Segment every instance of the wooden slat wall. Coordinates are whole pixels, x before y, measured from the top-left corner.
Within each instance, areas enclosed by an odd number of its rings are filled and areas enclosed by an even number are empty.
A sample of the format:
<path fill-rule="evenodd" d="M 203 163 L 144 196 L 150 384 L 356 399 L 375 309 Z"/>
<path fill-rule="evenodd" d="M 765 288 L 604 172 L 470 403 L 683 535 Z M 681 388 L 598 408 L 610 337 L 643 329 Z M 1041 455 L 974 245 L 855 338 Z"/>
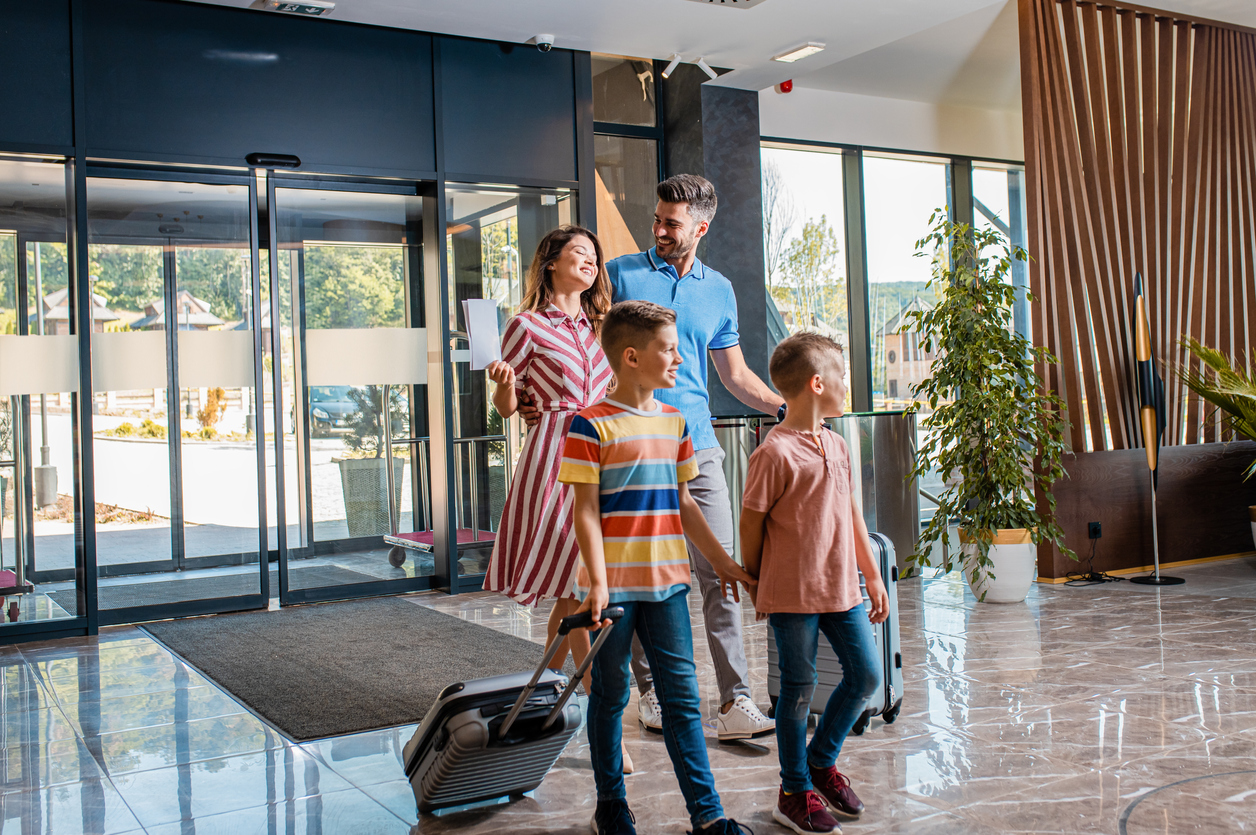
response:
<path fill-rule="evenodd" d="M 1080 452 L 1140 447 L 1131 319 L 1134 272 L 1143 273 L 1150 311 L 1152 340 L 1166 380 L 1168 416 L 1165 445 L 1227 440 L 1215 416 L 1210 418 L 1173 378 L 1171 369 L 1186 359 L 1178 341 L 1188 334 L 1241 359 L 1249 358 L 1256 339 L 1256 32 L 1176 18 L 1168 13 L 1092 0 L 1019 0 L 1026 152 L 1031 288 L 1037 298 L 1034 336 L 1062 361 L 1046 380 L 1066 400 L 1073 449 Z"/>

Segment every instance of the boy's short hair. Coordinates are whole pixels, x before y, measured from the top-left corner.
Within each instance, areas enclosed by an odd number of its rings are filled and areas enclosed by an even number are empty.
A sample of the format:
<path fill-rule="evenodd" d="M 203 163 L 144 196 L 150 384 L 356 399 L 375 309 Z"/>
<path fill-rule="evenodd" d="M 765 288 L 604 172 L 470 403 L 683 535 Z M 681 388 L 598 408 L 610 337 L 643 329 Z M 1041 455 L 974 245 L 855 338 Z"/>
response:
<path fill-rule="evenodd" d="M 842 346 L 832 339 L 816 332 L 805 331 L 791 335 L 778 344 L 772 354 L 769 365 L 770 378 L 783 397 L 795 397 L 802 392 L 811 378 L 817 374 L 823 375 L 836 370 L 837 359 L 843 355 Z"/>
<path fill-rule="evenodd" d="M 678 174 L 668 178 L 657 186 L 656 193 L 659 200 L 666 203 L 679 204 L 687 204 L 689 215 L 698 222 L 710 222 L 716 214 L 717 204 L 717 197 L 713 184 L 704 177 L 690 174 Z"/>
<path fill-rule="evenodd" d="M 676 324 L 676 315 L 674 311 L 654 303 L 641 300 L 628 300 L 614 304 L 604 318 L 601 330 L 601 339 L 603 350 L 613 368 L 618 370 L 625 349 L 630 346 L 642 350 L 662 327 Z"/>

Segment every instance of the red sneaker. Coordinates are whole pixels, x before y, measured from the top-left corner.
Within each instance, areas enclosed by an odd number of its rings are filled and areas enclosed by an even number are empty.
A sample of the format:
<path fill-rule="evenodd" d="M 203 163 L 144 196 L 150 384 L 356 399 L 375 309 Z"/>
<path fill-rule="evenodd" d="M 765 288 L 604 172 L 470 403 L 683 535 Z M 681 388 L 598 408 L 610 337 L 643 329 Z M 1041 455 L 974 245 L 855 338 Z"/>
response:
<path fill-rule="evenodd" d="M 849 779 L 834 767 L 823 769 L 809 767 L 811 780 L 815 788 L 835 811 L 850 817 L 858 817 L 864 809 L 864 805 L 852 790 Z"/>
<path fill-rule="evenodd" d="M 806 791 L 787 795 L 782 788 L 779 793 L 777 806 L 773 813 L 773 818 L 779 823 L 802 835 L 831 835 L 842 832 L 837 820 L 829 813 L 824 799 L 814 791 Z"/>

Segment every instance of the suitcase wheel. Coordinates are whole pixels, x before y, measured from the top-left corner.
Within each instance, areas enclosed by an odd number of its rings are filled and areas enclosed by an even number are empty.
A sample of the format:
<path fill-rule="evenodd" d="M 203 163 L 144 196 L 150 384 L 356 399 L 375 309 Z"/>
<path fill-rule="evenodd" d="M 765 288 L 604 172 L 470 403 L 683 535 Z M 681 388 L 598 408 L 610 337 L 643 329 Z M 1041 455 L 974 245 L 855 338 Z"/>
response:
<path fill-rule="evenodd" d="M 769 696 L 770 702 L 770 706 L 766 717 L 774 719 L 778 700 L 778 696 Z"/>
<path fill-rule="evenodd" d="M 854 735 L 862 735 L 869 725 L 872 714 L 872 710 L 865 710 L 856 721 L 851 731 Z"/>
<path fill-rule="evenodd" d="M 388 562 L 394 567 L 399 568 L 405 563 L 406 559 L 405 549 L 399 546 L 393 546 L 388 553 Z"/>
<path fill-rule="evenodd" d="M 892 724 L 897 718 L 900 712 L 902 704 L 902 700 L 900 697 L 883 715 L 883 720 L 888 724 Z"/>

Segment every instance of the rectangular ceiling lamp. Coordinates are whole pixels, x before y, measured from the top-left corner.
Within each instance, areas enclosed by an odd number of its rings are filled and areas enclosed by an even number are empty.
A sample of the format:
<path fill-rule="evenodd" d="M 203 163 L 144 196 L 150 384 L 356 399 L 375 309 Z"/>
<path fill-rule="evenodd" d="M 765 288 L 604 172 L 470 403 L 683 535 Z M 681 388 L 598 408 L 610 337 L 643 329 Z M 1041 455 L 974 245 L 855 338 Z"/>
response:
<path fill-rule="evenodd" d="M 297 2 L 288 2 L 288 0 L 266 0 L 265 8 L 274 11 L 311 16 L 323 16 L 335 10 L 335 3 L 328 0 L 301 0 Z"/>
<path fill-rule="evenodd" d="M 767 1 L 765 0 L 690 0 L 690 2 L 695 2 L 707 5 L 729 8 L 747 9 Z"/>
<path fill-rule="evenodd" d="M 810 42 L 783 53 L 773 56 L 772 60 L 785 63 L 792 63 L 825 50 L 825 45 L 821 43 Z"/>

